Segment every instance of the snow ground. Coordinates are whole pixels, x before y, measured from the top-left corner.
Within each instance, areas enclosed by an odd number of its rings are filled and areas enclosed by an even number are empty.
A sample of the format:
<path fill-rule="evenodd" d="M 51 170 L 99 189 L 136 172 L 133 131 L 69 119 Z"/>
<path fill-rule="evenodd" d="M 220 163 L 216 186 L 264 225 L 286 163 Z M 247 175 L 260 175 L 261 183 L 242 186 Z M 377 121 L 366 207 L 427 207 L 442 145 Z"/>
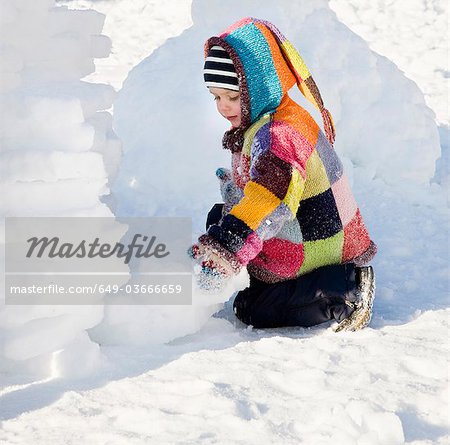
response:
<path fill-rule="evenodd" d="M 446 336 L 448 331 L 448 311 L 432 311 L 424 314 L 409 323 L 382 327 L 378 325 L 357 334 L 336 335 L 329 329 L 249 330 L 220 318 L 213 318 L 200 332 L 149 353 L 148 349 L 128 351 L 126 357 L 121 351 L 105 350 L 111 367 L 99 378 L 77 383 L 52 381 L 7 394 L 3 397 L 4 409 L 12 419 L 3 423 L 3 438 L 7 443 L 124 444 L 272 443 L 277 444 L 442 444 L 446 443 L 446 384 L 446 358 L 435 338 Z M 25 404 L 30 412 L 21 414 Z"/>
<path fill-rule="evenodd" d="M 334 334 L 329 326 L 305 329 L 257 330 L 247 329 L 233 317 L 230 301 L 197 332 L 162 345 L 142 346 L 101 346 L 103 366 L 82 379 L 57 377 L 58 350 L 54 355 L 54 375 L 43 381 L 32 381 L 30 377 L 16 375 L 3 378 L 5 384 L 0 394 L 1 420 L 0 442 L 23 444 L 73 443 L 104 444 L 192 443 L 291 443 L 379 445 L 404 443 L 413 445 L 443 444 L 448 442 L 448 344 L 442 339 L 448 339 L 448 209 L 443 185 L 448 181 L 448 165 L 441 162 L 433 185 L 416 181 L 388 184 L 373 172 L 374 161 L 361 162 L 350 147 L 344 154 L 347 166 L 354 167 L 354 183 L 359 184 L 356 193 L 381 252 L 375 262 L 378 287 L 374 318 L 370 328 L 355 334 Z M 420 13 L 392 16 L 400 30 L 413 28 L 423 21 Z M 374 9 L 369 2 L 353 1 L 353 9 L 365 14 L 365 23 L 382 13 L 381 2 Z M 422 159 L 411 159 L 412 169 L 437 158 L 432 143 Z M 166 34 L 176 35 L 189 23 L 190 17 L 183 16 Z M 408 53 L 413 45 L 407 40 L 400 39 L 399 53 Z M 212 195 L 197 205 L 198 214 L 204 214 Z M 434 45 L 433 33 L 424 33 L 424 48 Z M 434 108 L 437 114 L 447 98 L 438 92 L 434 97 L 440 104 Z M 155 47 L 166 39 L 160 27 L 155 38 Z M 410 86 L 396 78 L 395 87 L 408 92 Z M 150 61 L 134 71 L 135 79 L 151 65 Z M 122 17 L 125 3 L 117 1 L 116 17 Z M 354 16 L 344 12 L 340 19 L 354 24 Z M 431 2 L 435 10 L 445 9 L 445 2 Z M 133 150 L 130 140 L 125 136 L 125 151 Z M 427 113 L 419 103 L 416 117 Z M 122 66 L 112 78 L 118 80 L 124 71 Z M 220 125 L 214 122 L 212 131 L 219 133 Z M 221 2 L 209 2 L 213 11 Z M 372 36 L 380 35 L 381 27 L 375 28 Z M 197 216 L 195 223 L 200 228 L 203 219 Z M 441 64 L 440 55 L 429 63 Z M 123 47 L 135 45 L 124 38 Z M 141 36 L 144 32 L 136 27 L 133 32 Z M 130 7 L 130 21 L 137 20 Z M 342 112 L 341 120 L 344 129 L 346 115 Z M 90 5 L 110 3 L 97 0 Z M 159 213 L 171 210 L 159 206 Z M 398 159 L 407 159 L 407 150 Z M 411 138 L 417 140 L 417 133 L 411 132 Z M 247 2 L 250 9 L 258 2 Z M 361 57 L 368 57 L 362 48 Z"/>

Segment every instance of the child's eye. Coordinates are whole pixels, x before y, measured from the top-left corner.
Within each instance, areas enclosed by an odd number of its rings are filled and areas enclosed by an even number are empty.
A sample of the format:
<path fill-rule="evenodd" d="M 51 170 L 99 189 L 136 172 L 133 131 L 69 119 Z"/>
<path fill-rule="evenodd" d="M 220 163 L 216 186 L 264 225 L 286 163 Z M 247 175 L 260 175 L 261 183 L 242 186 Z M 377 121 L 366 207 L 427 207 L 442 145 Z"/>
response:
<path fill-rule="evenodd" d="M 219 97 L 215 96 L 214 98 L 214 102 L 215 101 L 219 100 Z"/>
<path fill-rule="evenodd" d="M 230 99 L 231 101 L 235 101 L 239 99 L 240 96 L 238 95 L 239 96 L 231 97 Z"/>

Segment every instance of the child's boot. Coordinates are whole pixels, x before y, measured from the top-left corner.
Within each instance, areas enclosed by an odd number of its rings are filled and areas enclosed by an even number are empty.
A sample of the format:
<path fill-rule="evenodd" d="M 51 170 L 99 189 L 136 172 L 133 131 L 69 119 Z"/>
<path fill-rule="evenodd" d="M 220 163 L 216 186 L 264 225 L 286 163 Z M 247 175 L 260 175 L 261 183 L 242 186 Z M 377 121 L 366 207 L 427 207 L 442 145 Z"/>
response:
<path fill-rule="evenodd" d="M 375 278 L 373 269 L 370 265 L 365 267 L 356 267 L 356 279 L 358 288 L 357 292 L 358 298 L 356 302 L 352 303 L 355 307 L 355 309 L 350 316 L 342 321 L 335 330 L 335 332 L 344 331 L 354 331 L 362 329 L 368 325 L 372 316 L 372 309 L 375 292 Z"/>

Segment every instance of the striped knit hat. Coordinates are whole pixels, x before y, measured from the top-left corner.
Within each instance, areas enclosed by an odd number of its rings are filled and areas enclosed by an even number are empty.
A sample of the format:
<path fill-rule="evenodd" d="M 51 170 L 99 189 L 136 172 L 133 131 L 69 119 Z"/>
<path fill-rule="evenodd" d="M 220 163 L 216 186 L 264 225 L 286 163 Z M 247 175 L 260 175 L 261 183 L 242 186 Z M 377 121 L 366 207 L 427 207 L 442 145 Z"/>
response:
<path fill-rule="evenodd" d="M 242 107 L 242 117 L 241 128 L 247 127 L 267 112 L 273 112 L 280 104 L 285 93 L 296 84 L 301 92 L 320 112 L 322 116 L 326 137 L 332 146 L 335 139 L 335 129 L 331 114 L 325 107 L 319 90 L 313 78 L 301 56 L 291 43 L 280 31 L 276 26 L 267 21 L 250 17 L 246 17 L 230 26 L 217 36 L 209 38 L 205 44 L 205 56 L 208 56 L 212 48 L 220 47 L 225 49 L 227 54 L 231 59 L 236 70 L 239 81 Z"/>
<path fill-rule="evenodd" d="M 222 88 L 239 91 L 239 86 L 237 74 L 233 63 L 229 55 L 221 46 L 215 45 L 209 49 L 205 62 L 204 69 L 204 79 L 207 87 L 213 87 Z"/>

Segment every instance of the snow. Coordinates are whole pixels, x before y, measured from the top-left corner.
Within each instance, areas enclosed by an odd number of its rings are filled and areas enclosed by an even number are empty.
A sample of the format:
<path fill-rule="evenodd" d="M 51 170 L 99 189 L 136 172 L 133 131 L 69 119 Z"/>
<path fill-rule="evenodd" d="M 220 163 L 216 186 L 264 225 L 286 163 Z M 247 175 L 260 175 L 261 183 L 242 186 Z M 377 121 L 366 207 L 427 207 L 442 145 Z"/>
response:
<path fill-rule="evenodd" d="M 273 21 L 297 47 L 307 63 L 337 124 L 336 148 L 344 162 L 363 215 L 379 251 L 374 263 L 378 284 L 372 326 L 360 332 L 335 334 L 331 326 L 262 330 L 248 328 L 233 317 L 230 295 L 248 283 L 244 272 L 221 295 L 207 296 L 194 289 L 192 306 L 0 306 L 0 399 L 2 427 L 0 442 L 21 444 L 74 443 L 134 444 L 163 443 L 228 443 L 445 444 L 448 440 L 448 330 L 448 160 L 447 98 L 442 86 L 447 70 L 442 53 L 448 5 L 443 1 L 386 2 L 332 1 L 277 2 L 200 0 L 189 1 L 95 0 L 51 1 L 2 1 L 1 7 L 2 106 L 2 215 L 44 215 L 127 216 L 193 216 L 194 238 L 203 231 L 205 213 L 219 197 L 215 168 L 229 165 L 229 155 L 219 148 L 225 124 L 216 114 L 201 77 L 204 40 L 242 16 L 253 15 Z M 92 7 L 104 13 L 67 9 L 61 4 L 76 8 Z M 121 88 L 116 99 L 113 87 Z M 109 111 L 114 100 L 114 117 Z"/>
<path fill-rule="evenodd" d="M 394 62 L 404 73 L 407 77 L 415 81 L 423 92 L 427 104 L 434 110 L 438 122 L 449 125 L 450 119 L 446 95 L 450 84 L 448 61 L 448 39 L 443 38 L 448 32 L 448 5 L 441 1 L 403 0 L 376 2 L 359 1 L 351 2 L 343 0 L 330 0 L 330 8 L 335 11 L 339 19 L 364 39 L 374 51 L 385 56 Z"/>
<path fill-rule="evenodd" d="M 127 354 L 105 348 L 111 362 L 104 376 L 81 382 L 54 381 L 3 396 L 3 406 L 9 420 L 4 422 L 3 438 L 11 443 L 57 443 L 74 444 L 87 439 L 92 443 L 107 444 L 190 443 L 229 443 L 400 444 L 420 444 L 445 443 L 446 409 L 442 410 L 445 399 L 446 358 L 435 338 L 446 337 L 448 316 L 444 311 L 427 312 L 410 323 L 366 329 L 357 335 L 349 333 L 337 336 L 330 330 L 316 329 L 251 330 L 236 328 L 224 319 L 213 318 L 203 331 L 151 352 L 147 349 L 127 349 Z M 24 403 L 34 409 L 17 417 Z M 38 400 L 26 401 L 33 395 L 39 395 Z"/>
<path fill-rule="evenodd" d="M 166 215 L 172 212 L 183 214 L 204 215 L 207 209 L 218 197 L 214 174 L 185 173 L 186 167 L 193 159 L 202 159 L 202 171 L 213 172 L 219 165 L 228 166 L 227 153 L 219 153 L 221 136 L 226 126 L 214 112 L 209 95 L 205 93 L 202 77 L 198 75 L 203 43 L 206 37 L 254 9 L 252 2 L 242 4 L 237 11 L 223 12 L 219 18 L 220 3 L 194 2 L 193 7 L 193 26 L 183 33 L 182 37 L 167 42 L 131 71 L 115 101 L 114 126 L 124 145 L 125 153 L 118 178 L 113 187 L 117 200 L 116 214 L 157 214 Z M 369 51 L 365 42 L 336 20 L 333 13 L 327 8 L 317 6 L 313 12 L 305 5 L 297 6 L 289 4 L 284 8 L 262 8 L 260 14 L 271 19 L 295 42 L 299 43 L 310 70 L 314 75 L 327 105 L 332 110 L 338 133 L 336 148 L 348 162 L 351 172 L 356 165 L 370 179 L 375 178 L 396 186 L 399 192 L 411 196 L 411 186 L 402 187 L 400 183 L 425 184 L 434 175 L 436 159 L 440 157 L 439 136 L 432 111 L 425 105 L 423 95 L 414 83 L 407 80 L 391 62 Z M 163 200 L 149 200 L 144 190 L 152 190 L 154 194 L 164 196 Z M 192 103 L 198 103 L 198 111 L 192 113 Z M 326 31 L 328 40 L 316 39 Z M 342 42 L 336 51 L 336 44 L 330 42 Z M 198 196 L 203 196 L 204 200 L 194 200 Z M 167 131 L 175 127 L 177 132 Z M 202 219 L 194 217 L 194 222 Z M 188 88 L 185 79 L 189 79 Z"/>
<path fill-rule="evenodd" d="M 108 174 L 117 170 L 121 146 L 112 130 L 112 119 L 104 116 L 114 100 L 115 90 L 108 84 L 93 85 L 79 80 L 94 70 L 94 57 L 107 57 L 110 51 L 110 39 L 101 34 L 104 16 L 95 11 L 70 11 L 65 7 L 56 8 L 51 0 L 3 1 L 0 27 L 2 68 L 0 89 L 1 139 L 1 173 L 2 199 L 0 209 L 2 220 L 1 242 L 4 242 L 4 216 L 112 216 L 110 209 L 102 202 L 100 196 L 108 193 Z M 29 374 L 37 378 L 49 378 L 58 367 L 58 375 L 75 376 L 88 375 L 101 366 L 101 352 L 98 344 L 89 339 L 86 330 L 100 323 L 104 316 L 103 306 L 21 307 L 3 304 L 4 296 L 2 291 L 0 311 L 0 372 L 9 375 Z M 73 362 L 85 361 L 85 368 L 74 369 Z M 2 263 L 5 251 L 2 245 Z"/>
<path fill-rule="evenodd" d="M 93 82 L 102 82 L 106 80 L 117 89 L 120 89 L 129 71 L 143 59 L 164 43 L 168 38 L 177 36 L 185 29 L 192 25 L 191 14 L 191 8 L 192 0 L 172 0 L 168 2 L 157 0 L 136 1 L 122 0 L 56 0 L 57 5 L 65 5 L 72 9 L 88 9 L 93 8 L 106 16 L 103 33 L 112 39 L 112 54 L 107 58 L 95 60 L 96 70 L 84 79 Z"/>
<path fill-rule="evenodd" d="M 439 128 L 442 154 L 437 162 L 434 180 L 448 189 L 450 185 L 449 167 L 450 161 L 450 127 L 449 96 L 450 80 L 448 60 L 448 39 L 442 37 L 448 34 L 448 3 L 441 1 L 406 0 L 374 2 L 360 1 L 330 0 L 330 8 L 334 10 L 340 20 L 364 39 L 374 51 L 385 56 L 394 62 L 404 74 L 419 86 L 429 107 L 435 112 Z"/>

